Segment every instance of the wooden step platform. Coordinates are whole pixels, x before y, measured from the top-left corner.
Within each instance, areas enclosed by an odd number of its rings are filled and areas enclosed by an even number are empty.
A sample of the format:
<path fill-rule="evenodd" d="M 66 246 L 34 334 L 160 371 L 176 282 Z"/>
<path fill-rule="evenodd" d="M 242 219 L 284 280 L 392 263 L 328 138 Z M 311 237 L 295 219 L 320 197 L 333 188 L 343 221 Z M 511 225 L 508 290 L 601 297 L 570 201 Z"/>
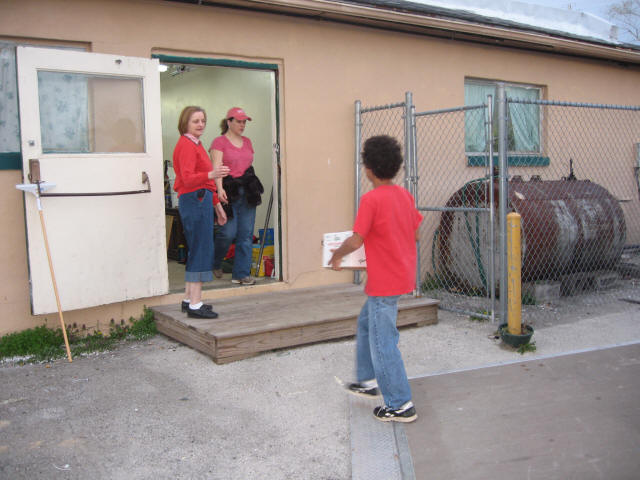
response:
<path fill-rule="evenodd" d="M 214 300 L 214 309 L 221 317 L 212 320 L 194 319 L 181 312 L 178 304 L 150 307 L 155 315 L 158 330 L 167 336 L 211 356 L 216 363 L 221 364 L 249 357 L 264 351 L 347 337 L 355 335 L 357 317 L 366 299 L 362 286 L 350 284 L 326 286 L 250 295 Z M 399 302 L 398 326 L 419 325 L 437 324 L 438 301 L 423 297 L 402 296 Z"/>

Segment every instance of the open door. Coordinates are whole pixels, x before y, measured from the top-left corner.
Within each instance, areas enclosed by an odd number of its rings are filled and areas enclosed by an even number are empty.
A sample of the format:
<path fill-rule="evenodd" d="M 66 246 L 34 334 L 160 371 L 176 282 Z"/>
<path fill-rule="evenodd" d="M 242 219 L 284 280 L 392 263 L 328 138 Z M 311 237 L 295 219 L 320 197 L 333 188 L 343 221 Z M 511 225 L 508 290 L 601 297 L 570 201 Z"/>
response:
<path fill-rule="evenodd" d="M 158 60 L 43 48 L 17 47 L 19 101 L 24 182 L 35 181 L 36 171 L 30 178 L 29 165 L 39 164 L 39 179 L 56 185 L 42 194 L 41 200 L 62 309 L 71 310 L 168 293 L 166 250 Z M 35 197 L 25 193 L 25 206 L 32 307 L 33 315 L 57 311 Z"/>

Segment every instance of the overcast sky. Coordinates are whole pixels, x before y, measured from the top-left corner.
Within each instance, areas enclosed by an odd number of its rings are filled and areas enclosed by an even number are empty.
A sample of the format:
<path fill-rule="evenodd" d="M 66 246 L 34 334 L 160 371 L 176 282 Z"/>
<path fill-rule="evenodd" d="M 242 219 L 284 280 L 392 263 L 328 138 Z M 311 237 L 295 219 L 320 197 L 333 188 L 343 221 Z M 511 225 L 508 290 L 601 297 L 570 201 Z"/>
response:
<path fill-rule="evenodd" d="M 621 0 L 616 1 L 606 0 L 574 0 L 570 1 L 564 0 L 517 0 L 520 1 L 525 1 L 528 3 L 564 9 L 570 9 L 576 11 L 590 13 L 608 21 L 612 21 L 607 15 L 607 11 L 610 6 L 616 3 L 620 3 Z M 619 40 L 624 41 L 632 41 L 631 37 L 627 35 L 620 28 L 619 33 Z"/>
<path fill-rule="evenodd" d="M 569 9 L 591 13 L 601 17 L 602 18 L 607 19 L 606 14 L 608 7 L 617 2 L 613 1 L 599 0 L 575 0 L 571 1 L 561 0 L 531 0 L 526 2 L 535 4 L 565 9 Z"/>
<path fill-rule="evenodd" d="M 527 3 L 532 3 L 538 5 L 543 5 L 550 7 L 561 8 L 567 10 L 576 10 L 579 12 L 584 12 L 591 13 L 607 20 L 607 9 L 612 5 L 617 2 L 609 0 L 575 0 L 571 1 L 561 0 L 528 0 L 530 1 L 523 0 Z"/>

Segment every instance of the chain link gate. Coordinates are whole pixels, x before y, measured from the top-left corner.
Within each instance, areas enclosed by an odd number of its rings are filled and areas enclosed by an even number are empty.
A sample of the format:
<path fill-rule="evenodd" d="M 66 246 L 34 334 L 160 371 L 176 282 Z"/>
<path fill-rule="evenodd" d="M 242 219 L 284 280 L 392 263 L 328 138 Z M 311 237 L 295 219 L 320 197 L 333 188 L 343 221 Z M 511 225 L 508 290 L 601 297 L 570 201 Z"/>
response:
<path fill-rule="evenodd" d="M 466 169 L 465 136 L 465 125 L 472 124 L 485 133 L 487 140 L 492 129 L 491 103 L 472 106 L 426 112 L 415 113 L 415 145 L 418 185 L 416 199 L 418 208 L 425 216 L 420 228 L 420 254 L 419 275 L 422 280 L 421 289 L 427 296 L 440 299 L 440 308 L 493 320 L 495 315 L 495 290 L 497 266 L 497 241 L 495 227 L 494 187 L 497 183 L 489 174 L 493 169 L 492 142 L 486 141 L 488 150 L 483 159 L 491 159 L 483 169 Z"/>
<path fill-rule="evenodd" d="M 506 318 L 506 295 L 500 297 L 500 284 L 506 284 L 506 223 L 501 221 L 510 210 L 522 215 L 523 297 L 523 320 L 533 324 L 579 312 L 606 311 L 614 302 L 617 309 L 640 302 L 640 107 L 511 99 L 505 97 L 504 88 L 499 85 L 495 113 L 490 95 L 486 104 L 416 113 L 410 92 L 402 103 L 364 109 L 356 101 L 356 202 L 371 187 L 361 173 L 360 158 L 361 144 L 372 135 L 385 134 L 396 137 L 404 148 L 405 168 L 396 180 L 412 193 L 425 218 L 420 231 L 416 293 L 439 299 L 441 308 L 483 318 Z M 465 133 L 470 127 L 486 133 L 485 152 L 466 152 Z M 523 139 L 531 144 L 523 154 Z"/>

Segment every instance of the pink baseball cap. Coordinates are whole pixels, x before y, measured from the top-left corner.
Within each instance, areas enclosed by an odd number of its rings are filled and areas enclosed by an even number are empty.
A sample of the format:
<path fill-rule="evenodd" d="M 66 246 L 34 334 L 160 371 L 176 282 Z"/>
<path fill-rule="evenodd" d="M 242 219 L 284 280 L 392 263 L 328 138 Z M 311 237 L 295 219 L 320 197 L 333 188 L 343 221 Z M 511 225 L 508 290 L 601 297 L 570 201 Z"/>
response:
<path fill-rule="evenodd" d="M 227 119 L 234 118 L 237 120 L 247 120 L 251 121 L 252 119 L 246 113 L 243 109 L 238 107 L 235 107 L 230 109 L 227 113 L 226 117 Z"/>

